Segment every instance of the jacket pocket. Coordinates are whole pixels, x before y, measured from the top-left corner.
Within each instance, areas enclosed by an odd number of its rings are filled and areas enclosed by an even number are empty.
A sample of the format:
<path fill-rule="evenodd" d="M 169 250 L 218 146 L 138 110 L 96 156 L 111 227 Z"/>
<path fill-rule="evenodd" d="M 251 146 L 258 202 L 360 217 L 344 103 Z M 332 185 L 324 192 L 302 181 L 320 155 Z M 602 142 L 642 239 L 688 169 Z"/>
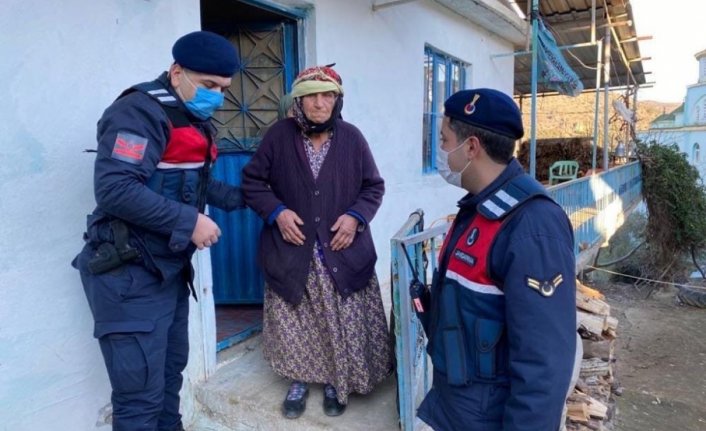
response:
<path fill-rule="evenodd" d="M 504 329 L 504 325 L 501 321 L 477 318 L 475 326 L 475 332 L 476 358 L 475 371 L 478 378 L 485 379 L 494 379 L 497 375 L 497 356 L 498 344 L 502 336 Z"/>

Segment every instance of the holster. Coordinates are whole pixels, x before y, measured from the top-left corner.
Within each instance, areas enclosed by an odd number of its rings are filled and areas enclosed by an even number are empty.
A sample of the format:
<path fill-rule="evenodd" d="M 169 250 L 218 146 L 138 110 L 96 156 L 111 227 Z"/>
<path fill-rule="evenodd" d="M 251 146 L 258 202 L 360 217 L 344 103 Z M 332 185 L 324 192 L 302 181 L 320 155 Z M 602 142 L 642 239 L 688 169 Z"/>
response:
<path fill-rule="evenodd" d="M 121 220 L 116 219 L 109 223 L 112 232 L 113 242 L 107 241 L 99 243 L 95 254 L 88 260 L 88 270 L 93 274 L 101 274 L 115 269 L 126 263 L 134 261 L 141 257 L 139 250 L 133 247 L 128 243 L 129 237 L 129 231 L 125 223 Z"/>

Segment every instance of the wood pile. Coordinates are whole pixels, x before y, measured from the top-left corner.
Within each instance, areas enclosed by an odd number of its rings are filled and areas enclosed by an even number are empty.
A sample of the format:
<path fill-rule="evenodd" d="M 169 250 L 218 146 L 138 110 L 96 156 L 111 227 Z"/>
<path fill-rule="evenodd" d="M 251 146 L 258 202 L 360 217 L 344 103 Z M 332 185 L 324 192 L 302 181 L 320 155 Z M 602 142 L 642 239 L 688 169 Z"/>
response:
<path fill-rule="evenodd" d="M 568 408 L 566 426 L 567 431 L 603 431 L 611 428 L 614 411 L 613 389 L 614 381 L 613 371 L 614 355 L 614 347 L 618 320 L 610 315 L 610 307 L 604 300 L 604 296 L 598 291 L 582 284 L 577 279 L 577 309 L 579 320 L 579 332 L 581 336 L 583 345 L 583 358 L 578 382 L 567 401 Z"/>
<path fill-rule="evenodd" d="M 583 176 L 591 169 L 592 163 L 592 138 L 588 137 L 582 138 L 563 138 L 537 139 L 536 160 L 536 177 L 540 182 L 547 181 L 550 166 L 556 161 L 563 160 L 573 160 L 579 162 L 579 177 Z M 529 171 L 530 141 L 525 141 L 521 143 L 517 156 L 518 161 L 522 164 L 526 171 Z M 602 156 L 602 147 L 598 147 L 597 152 L 598 162 Z"/>

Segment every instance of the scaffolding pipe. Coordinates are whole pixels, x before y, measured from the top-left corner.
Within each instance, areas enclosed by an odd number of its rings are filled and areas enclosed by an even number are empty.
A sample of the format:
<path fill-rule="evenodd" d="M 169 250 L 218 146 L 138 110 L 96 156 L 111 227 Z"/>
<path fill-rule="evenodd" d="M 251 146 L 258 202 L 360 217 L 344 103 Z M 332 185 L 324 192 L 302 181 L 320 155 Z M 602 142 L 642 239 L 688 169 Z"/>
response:
<path fill-rule="evenodd" d="M 608 150 L 609 144 L 609 104 L 610 72 L 611 46 L 611 31 L 607 27 L 605 35 L 605 43 L 603 64 L 604 76 L 604 114 L 603 147 L 603 170 L 607 171 L 609 167 L 609 154 Z"/>
<path fill-rule="evenodd" d="M 538 97 L 545 98 L 543 97 L 565 96 L 565 94 L 557 92 L 541 92 L 543 93 L 538 93 Z M 580 94 L 589 94 L 598 92 L 602 92 L 602 86 L 597 89 L 596 88 L 584 89 Z M 651 81 L 644 84 L 638 86 L 642 89 L 653 88 L 655 83 Z M 628 89 L 624 84 L 623 86 L 611 87 L 611 91 L 620 91 Z M 524 95 L 513 95 L 514 98 L 520 98 L 525 95 L 529 95 L 529 93 L 525 93 Z"/>
<path fill-rule="evenodd" d="M 596 0 L 592 0 L 591 5 L 591 42 L 594 43 L 596 42 Z"/>
<path fill-rule="evenodd" d="M 537 92 L 538 70 L 538 16 L 539 12 L 538 5 L 538 0 L 532 0 L 532 11 L 531 15 L 532 25 L 532 57 L 531 80 L 531 121 L 530 144 L 530 170 L 529 174 L 532 178 L 536 178 L 536 142 Z"/>
<path fill-rule="evenodd" d="M 494 58 L 510 56 L 517 56 L 531 54 L 534 52 L 530 49 L 523 51 L 518 51 L 507 53 L 497 54 L 491 55 L 491 58 Z M 557 49 L 560 50 L 565 50 L 574 48 L 587 47 L 592 46 L 596 44 L 595 42 L 586 42 L 580 43 L 575 44 L 558 46 Z"/>
<path fill-rule="evenodd" d="M 594 114 L 593 140 L 592 145 L 592 172 L 595 173 L 597 161 L 598 124 L 598 115 L 601 83 L 602 61 L 602 50 L 603 46 L 602 41 L 597 46 L 597 56 L 596 79 L 595 99 Z"/>
<path fill-rule="evenodd" d="M 619 37 L 611 21 L 611 17 L 609 11 L 606 0 L 604 0 L 604 5 L 606 12 L 606 18 L 608 22 L 610 30 L 612 34 L 615 39 L 616 46 L 618 51 L 625 66 L 629 74 L 633 77 L 633 81 L 636 82 L 638 81 L 632 75 L 632 71 L 630 67 L 630 62 L 627 58 L 622 46 L 622 42 Z"/>

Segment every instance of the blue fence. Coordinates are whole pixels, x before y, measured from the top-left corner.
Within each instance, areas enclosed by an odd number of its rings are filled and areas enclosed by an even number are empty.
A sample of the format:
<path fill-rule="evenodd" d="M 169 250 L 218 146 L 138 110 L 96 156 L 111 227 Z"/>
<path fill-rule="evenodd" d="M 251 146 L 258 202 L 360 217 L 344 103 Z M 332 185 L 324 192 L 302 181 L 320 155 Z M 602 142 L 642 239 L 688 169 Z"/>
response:
<path fill-rule="evenodd" d="M 416 409 L 430 388 L 431 380 L 431 367 L 425 350 L 426 340 L 422 327 L 413 310 L 408 287 L 413 278 L 413 269 L 426 284 L 436 268 L 438 258 L 437 253 L 450 226 L 448 222 L 424 230 L 423 211 L 420 209 L 413 213 L 391 240 L 391 266 L 394 324 L 397 364 L 400 425 L 403 431 L 419 430 L 423 425 L 415 416 Z M 564 183 L 548 188 L 550 195 L 562 206 L 569 216 L 574 230 L 576 255 L 605 239 L 610 238 L 621 223 L 621 218 L 641 200 L 641 172 L 639 162 L 634 162 L 599 174 Z"/>
<path fill-rule="evenodd" d="M 570 218 L 574 230 L 576 255 L 603 240 L 611 237 L 619 226 L 626 212 L 637 204 L 641 199 L 641 170 L 639 162 L 633 162 L 599 174 L 548 187 L 549 194 L 560 204 Z"/>

